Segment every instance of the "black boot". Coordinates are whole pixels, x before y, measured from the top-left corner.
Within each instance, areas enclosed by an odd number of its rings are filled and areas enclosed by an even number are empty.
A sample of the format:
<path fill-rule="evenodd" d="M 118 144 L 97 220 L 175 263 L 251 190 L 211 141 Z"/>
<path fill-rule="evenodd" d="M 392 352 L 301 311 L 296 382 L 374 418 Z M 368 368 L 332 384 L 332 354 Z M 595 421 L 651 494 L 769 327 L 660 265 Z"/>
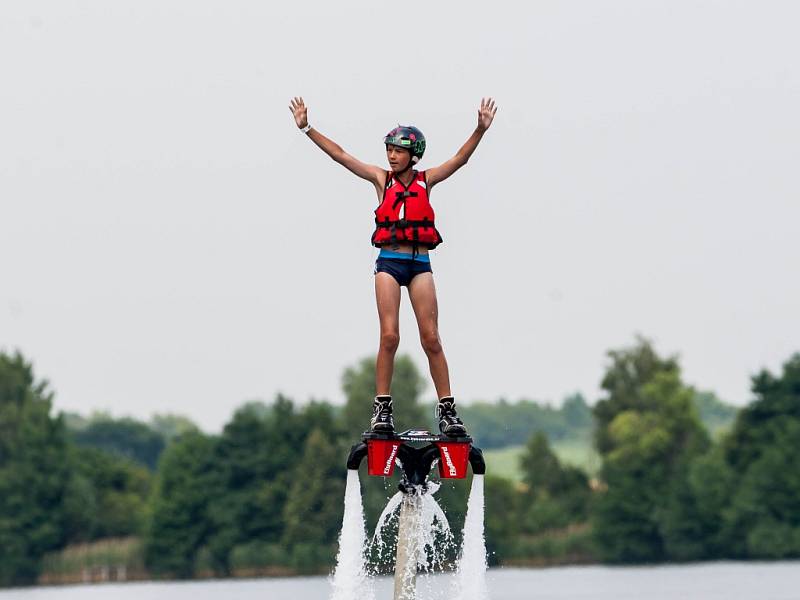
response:
<path fill-rule="evenodd" d="M 390 433 L 394 431 L 394 426 L 392 414 L 392 398 L 388 395 L 380 395 L 375 397 L 373 405 L 373 413 L 370 424 L 370 431 L 378 433 Z"/>
<path fill-rule="evenodd" d="M 462 421 L 457 415 L 455 407 L 455 399 L 451 396 L 446 396 L 439 400 L 437 407 L 437 416 L 441 433 L 452 437 L 467 436 L 466 429 Z"/>

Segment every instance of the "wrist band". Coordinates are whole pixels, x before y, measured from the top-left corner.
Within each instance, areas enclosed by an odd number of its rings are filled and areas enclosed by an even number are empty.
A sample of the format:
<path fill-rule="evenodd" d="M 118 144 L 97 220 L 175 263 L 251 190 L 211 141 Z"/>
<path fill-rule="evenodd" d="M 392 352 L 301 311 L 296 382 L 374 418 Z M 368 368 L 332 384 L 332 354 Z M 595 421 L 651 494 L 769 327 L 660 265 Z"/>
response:
<path fill-rule="evenodd" d="M 310 129 L 311 129 L 311 125 L 309 124 L 308 123 L 305 127 L 301 128 L 301 130 L 302 132 L 307 134 Z"/>

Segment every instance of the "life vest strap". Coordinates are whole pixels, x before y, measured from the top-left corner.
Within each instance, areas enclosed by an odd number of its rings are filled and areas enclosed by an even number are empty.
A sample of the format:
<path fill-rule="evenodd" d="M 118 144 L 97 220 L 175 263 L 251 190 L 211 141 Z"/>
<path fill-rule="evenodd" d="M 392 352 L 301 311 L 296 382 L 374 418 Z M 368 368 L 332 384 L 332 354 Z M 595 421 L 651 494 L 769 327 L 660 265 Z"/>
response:
<path fill-rule="evenodd" d="M 403 191 L 397 191 L 396 194 L 396 199 L 393 204 L 393 209 L 396 209 L 398 205 L 405 202 L 408 197 L 417 197 L 419 193 L 415 192 Z"/>
<path fill-rule="evenodd" d="M 376 219 L 376 226 L 380 228 L 393 228 L 402 229 L 410 227 L 418 228 L 419 227 L 424 227 L 428 228 L 434 226 L 432 221 L 428 220 L 409 220 L 387 221 L 379 221 Z"/>

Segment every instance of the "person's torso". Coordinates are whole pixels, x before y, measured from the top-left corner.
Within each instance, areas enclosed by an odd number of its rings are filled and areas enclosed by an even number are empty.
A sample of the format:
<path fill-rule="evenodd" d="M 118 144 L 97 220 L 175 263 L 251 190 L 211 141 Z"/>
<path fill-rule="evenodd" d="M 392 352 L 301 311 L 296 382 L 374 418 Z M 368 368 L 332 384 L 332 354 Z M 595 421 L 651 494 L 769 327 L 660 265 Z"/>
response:
<path fill-rule="evenodd" d="M 435 213 L 430 203 L 427 183 L 424 172 L 413 171 L 413 176 L 410 182 L 406 185 L 393 173 L 389 171 L 381 202 L 375 212 L 376 229 L 371 242 L 376 246 L 393 245 L 405 245 L 412 248 L 433 248 L 443 241 L 435 226 Z"/>

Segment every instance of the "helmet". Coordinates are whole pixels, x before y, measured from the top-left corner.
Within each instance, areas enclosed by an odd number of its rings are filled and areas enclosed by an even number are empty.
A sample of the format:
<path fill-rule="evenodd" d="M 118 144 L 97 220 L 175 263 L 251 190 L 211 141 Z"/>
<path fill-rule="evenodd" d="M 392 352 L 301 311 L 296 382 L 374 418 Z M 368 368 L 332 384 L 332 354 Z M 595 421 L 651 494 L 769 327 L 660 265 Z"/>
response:
<path fill-rule="evenodd" d="M 406 126 L 398 125 L 385 136 L 384 143 L 406 149 L 411 153 L 412 163 L 417 163 L 423 156 L 426 146 L 425 137 L 419 129 L 413 126 Z"/>

